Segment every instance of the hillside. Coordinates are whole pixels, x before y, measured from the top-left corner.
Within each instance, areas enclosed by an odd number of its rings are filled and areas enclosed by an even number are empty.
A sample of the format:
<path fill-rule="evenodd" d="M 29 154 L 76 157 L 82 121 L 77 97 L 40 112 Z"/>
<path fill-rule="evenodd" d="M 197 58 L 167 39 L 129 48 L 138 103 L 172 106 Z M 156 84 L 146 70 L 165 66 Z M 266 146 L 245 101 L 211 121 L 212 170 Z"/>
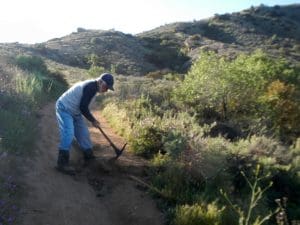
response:
<path fill-rule="evenodd" d="M 99 56 L 99 66 L 102 66 L 107 69 L 111 69 L 113 67 L 121 74 L 126 74 L 130 73 L 135 74 L 139 74 L 154 70 L 155 70 L 155 67 L 145 60 L 146 49 L 141 44 L 139 39 L 129 34 L 125 34 L 121 32 L 111 30 L 107 31 L 93 30 L 86 30 L 78 28 L 78 31 L 67 36 L 60 38 L 50 40 L 44 43 L 33 46 L 33 49 L 39 53 L 46 56 L 55 61 L 60 62 L 73 66 L 77 66 L 85 68 L 89 66 L 87 63 L 87 57 L 92 54 Z"/>
<path fill-rule="evenodd" d="M 148 40 L 159 40 L 166 45 L 175 45 L 185 54 L 193 59 L 197 58 L 201 49 L 212 50 L 222 54 L 229 55 L 238 52 L 245 52 L 252 51 L 258 48 L 263 49 L 273 55 L 282 55 L 292 60 L 299 61 L 300 57 L 300 4 L 294 4 L 296 5 L 267 7 L 263 5 L 255 7 L 239 12 L 230 14 L 216 15 L 209 19 L 185 23 L 175 23 L 167 25 L 139 34 L 138 37 Z"/>
<path fill-rule="evenodd" d="M 112 30 L 88 30 L 81 28 L 67 36 L 32 45 L 16 43 L 0 43 L 0 224 L 146 224 L 164 224 L 168 225 L 205 224 L 233 225 L 249 219 L 249 224 L 259 223 L 274 224 L 300 224 L 300 87 L 299 83 L 300 65 L 300 4 L 296 5 L 267 7 L 262 5 L 239 12 L 215 16 L 204 20 L 169 24 L 137 35 L 132 35 Z M 73 82 L 97 76 L 103 72 L 102 68 L 115 74 L 115 91 L 98 96 L 91 108 L 101 123 L 101 126 L 116 146 L 122 146 L 126 141 L 126 150 L 118 160 L 113 159 L 114 153 L 109 143 L 97 129 L 89 127 L 96 157 L 95 161 L 87 167 L 82 158 L 82 154 L 75 142 L 72 148 L 71 163 L 76 169 L 75 177 L 67 177 L 53 169 L 56 161 L 59 138 L 55 115 L 55 101 Z M 235 55 L 241 52 L 251 52 L 259 47 L 265 51 L 256 51 L 248 55 Z M 283 57 L 292 63 L 275 57 Z M 228 57 L 220 59 L 219 54 Z M 196 60 L 201 53 L 201 60 Z"/>
<path fill-rule="evenodd" d="M 275 56 L 283 56 L 294 62 L 298 62 L 300 58 L 300 4 L 269 7 L 262 5 L 256 7 L 252 7 L 243 11 L 230 14 L 216 15 L 210 18 L 202 20 L 190 22 L 183 22 L 168 24 L 140 34 L 136 35 L 125 34 L 121 32 L 112 30 L 105 31 L 101 30 L 88 30 L 81 28 L 67 36 L 50 40 L 46 42 L 33 45 L 24 45 L 16 43 L 8 44 L 2 44 L 0 48 L 16 52 L 23 51 L 42 56 L 59 63 L 82 68 L 89 68 L 88 59 L 92 54 L 98 56 L 98 64 L 108 70 L 113 69 L 117 74 L 132 75 L 144 75 L 152 71 L 167 69 L 181 73 L 186 71 L 194 60 L 198 57 L 199 53 L 202 49 L 215 51 L 223 55 L 233 56 L 236 52 L 248 52 L 260 48 Z"/>

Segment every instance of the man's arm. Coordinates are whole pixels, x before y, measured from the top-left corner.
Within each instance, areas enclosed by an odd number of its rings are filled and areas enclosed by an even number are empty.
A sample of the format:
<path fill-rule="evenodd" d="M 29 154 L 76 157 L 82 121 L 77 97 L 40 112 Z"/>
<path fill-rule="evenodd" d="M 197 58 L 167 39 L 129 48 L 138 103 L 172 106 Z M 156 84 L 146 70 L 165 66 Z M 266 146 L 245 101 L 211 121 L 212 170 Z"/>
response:
<path fill-rule="evenodd" d="M 96 121 L 99 123 L 92 114 L 89 109 L 89 105 L 93 97 L 96 95 L 97 91 L 97 86 L 96 82 L 90 82 L 92 83 L 88 83 L 83 89 L 83 92 L 80 103 L 80 110 L 83 115 L 91 122 L 94 124 Z"/>

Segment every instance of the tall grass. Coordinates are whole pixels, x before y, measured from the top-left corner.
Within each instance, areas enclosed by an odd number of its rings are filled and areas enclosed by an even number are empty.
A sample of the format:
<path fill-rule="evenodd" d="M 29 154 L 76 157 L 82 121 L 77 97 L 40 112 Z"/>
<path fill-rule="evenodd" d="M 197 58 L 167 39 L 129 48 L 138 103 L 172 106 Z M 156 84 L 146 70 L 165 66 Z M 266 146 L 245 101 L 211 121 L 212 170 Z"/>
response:
<path fill-rule="evenodd" d="M 175 214 L 174 224 L 177 225 L 217 225 L 221 224 L 222 214 L 222 213 L 224 209 L 225 208 L 219 209 L 217 205 L 218 204 L 213 203 L 206 205 L 202 204 L 186 205 L 181 205 L 176 207 Z"/>
<path fill-rule="evenodd" d="M 20 154 L 29 152 L 33 147 L 36 134 L 36 112 L 41 105 L 45 104 L 46 101 L 55 98 L 66 88 L 66 84 L 59 76 L 48 71 L 46 66 L 40 58 L 28 56 L 18 56 L 15 61 L 15 65 L 9 65 L 15 69 L 10 80 L 9 89 L 4 91 L 0 98 L 0 103 L 3 107 L 0 113 L 1 130 L 4 130 L 0 133 L 2 140 L 1 144 L 3 151 L 16 153 Z"/>
<path fill-rule="evenodd" d="M 36 76 L 33 74 L 28 75 L 30 76 L 23 76 L 19 74 L 16 77 L 15 84 L 16 84 L 15 88 L 16 94 L 17 94 L 27 102 L 30 103 L 36 104 L 41 101 L 41 99 L 43 95 L 42 90 L 43 92 L 43 84 L 41 80 Z"/>

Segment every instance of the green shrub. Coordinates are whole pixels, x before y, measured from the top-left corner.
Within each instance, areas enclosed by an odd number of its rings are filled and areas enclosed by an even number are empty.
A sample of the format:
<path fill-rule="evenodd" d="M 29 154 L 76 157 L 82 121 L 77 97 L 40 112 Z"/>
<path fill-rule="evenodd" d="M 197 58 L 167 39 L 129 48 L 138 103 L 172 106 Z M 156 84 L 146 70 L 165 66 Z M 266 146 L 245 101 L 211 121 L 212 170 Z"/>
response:
<path fill-rule="evenodd" d="M 212 204 L 203 205 L 199 204 L 189 205 L 185 205 L 177 206 L 175 211 L 175 215 L 174 224 L 177 225 L 216 225 L 221 224 L 222 213 L 223 209 L 219 209 L 217 205 L 214 203 L 210 203 Z"/>
<path fill-rule="evenodd" d="M 161 130 L 156 127 L 152 126 L 142 126 L 140 127 L 135 129 L 135 130 L 130 141 L 130 145 L 132 150 L 135 154 L 143 156 L 147 158 L 151 158 L 161 150 L 163 146 L 162 139 L 163 134 Z"/>
<path fill-rule="evenodd" d="M 116 91 L 112 111 L 107 113 L 119 117 L 112 123 L 117 123 L 126 130 L 131 138 L 130 145 L 138 154 L 151 158 L 151 168 L 149 173 L 153 187 L 167 200 L 167 204 L 171 212 L 175 211 L 174 206 L 187 204 L 192 205 L 201 202 L 212 202 L 220 198 L 219 189 L 221 188 L 231 194 L 233 201 L 243 207 L 249 191 L 248 183 L 240 172 L 241 169 L 250 182 L 255 176 L 252 171 L 257 164 L 261 164 L 261 175 L 271 175 L 262 182 L 262 186 L 267 186 L 272 180 L 275 184 L 266 191 L 264 196 L 261 200 L 262 204 L 253 211 L 254 220 L 260 215 L 264 215 L 274 208 L 273 200 L 286 195 L 290 199 L 287 208 L 291 214 L 293 220 L 297 219 L 299 188 L 299 144 L 289 148 L 282 145 L 277 139 L 251 134 L 257 132 L 266 133 L 259 130 L 271 123 L 266 104 L 261 97 L 265 95 L 269 85 L 278 79 L 287 84 L 298 82 L 294 71 L 288 69 L 285 64 L 272 59 L 261 53 L 256 53 L 249 56 L 240 56 L 235 61 L 220 60 L 213 57 L 203 63 L 203 71 L 204 77 L 209 74 L 208 80 L 200 80 L 203 85 L 217 85 L 213 90 L 203 88 L 204 92 L 208 90 L 209 94 L 204 93 L 204 99 L 197 87 L 198 77 L 189 80 L 185 87 L 187 92 L 183 92 L 178 97 L 174 91 L 175 107 L 168 92 L 174 88 L 179 83 L 146 78 L 124 77 L 120 76 L 120 92 Z M 221 137 L 212 138 L 204 136 L 211 126 L 199 126 L 201 111 L 208 101 L 217 113 L 223 113 L 222 103 L 226 104 L 230 119 L 250 125 L 254 128 L 247 138 L 231 142 Z M 231 213 L 222 214 L 222 219 L 226 220 L 226 224 L 238 224 L 238 219 Z M 228 91 L 229 95 L 224 102 L 221 96 L 225 93 L 220 90 Z M 234 75 L 222 74 L 222 71 L 235 73 Z M 190 105 L 194 107 L 193 111 L 186 108 Z M 216 72 L 219 77 L 213 77 Z M 189 99 L 189 93 L 194 97 Z M 275 62 L 272 69 L 271 62 Z M 273 134 L 269 130 L 266 134 Z M 249 93 L 249 98 L 244 91 Z M 238 74 L 238 78 L 232 77 Z M 231 86 L 231 82 L 237 86 Z M 252 73 L 261 74 L 256 76 Z M 250 111 L 256 113 L 251 115 Z M 183 88 L 183 84 L 178 87 Z M 116 101 L 117 97 L 121 101 Z M 249 105 L 249 109 L 244 109 Z"/>
<path fill-rule="evenodd" d="M 267 56 L 260 52 L 255 53 L 249 56 L 241 55 L 232 62 L 219 57 L 214 53 L 211 52 L 207 53 L 202 53 L 199 59 L 192 67 L 190 71 L 187 75 L 183 83 L 174 93 L 177 100 L 194 107 L 197 112 L 201 113 L 203 107 L 197 108 L 201 106 L 209 107 L 213 108 L 222 114 L 225 118 L 228 116 L 228 112 L 235 112 L 238 110 L 248 112 L 252 110 L 259 94 L 261 94 L 266 81 L 267 76 L 273 76 L 273 72 L 269 71 L 273 65 L 267 61 L 266 57 Z"/>
<path fill-rule="evenodd" d="M 275 80 L 268 85 L 267 90 L 261 99 L 266 104 L 269 114 L 269 115 L 273 122 L 273 129 L 276 134 L 281 138 L 287 142 L 295 140 L 300 134 L 300 129 L 298 125 L 300 122 L 300 113 L 299 115 L 300 107 L 299 99 L 300 93 L 300 88 L 297 89 L 295 85 L 286 83 L 279 80 Z"/>
<path fill-rule="evenodd" d="M 99 56 L 95 54 L 90 54 L 92 55 L 86 56 L 87 63 L 90 64 L 91 68 L 94 67 L 102 66 L 101 58 Z M 96 40 L 95 38 L 94 40 Z"/>
<path fill-rule="evenodd" d="M 160 38 L 147 38 L 147 45 L 153 49 L 153 50 L 146 54 L 146 57 L 149 62 L 155 65 L 159 68 L 161 69 L 168 68 L 175 71 L 180 72 L 180 69 L 178 65 L 182 65 L 185 62 L 189 60 L 189 57 L 188 57 L 181 52 L 180 51 L 180 45 L 179 45 L 172 40 L 164 39 L 163 36 L 160 40 Z"/>
<path fill-rule="evenodd" d="M 50 74 L 43 74 L 39 72 L 34 72 L 29 74 L 25 74 L 21 72 L 16 76 L 14 81 L 15 83 L 14 92 L 22 99 L 28 104 L 31 104 L 32 106 L 40 104 L 45 101 L 52 98 L 56 99 L 66 88 L 66 84 L 58 80 Z"/>
<path fill-rule="evenodd" d="M 221 173 L 224 178 L 226 177 L 225 172 L 225 171 L 228 167 L 228 161 L 227 161 L 230 155 L 231 151 L 231 144 L 225 139 L 221 137 L 216 137 L 218 138 L 207 138 L 202 140 L 202 147 L 199 149 L 195 149 L 199 156 L 198 157 L 200 161 L 197 163 L 201 164 L 200 168 L 202 172 L 205 176 L 206 177 L 211 179 L 215 177 L 220 173 Z M 223 185 L 227 183 L 226 179 L 223 179 L 222 183 L 223 184 L 219 183 L 219 186 L 225 186 Z"/>
<path fill-rule="evenodd" d="M 165 134 L 162 138 L 163 148 L 163 152 L 164 152 L 169 155 L 172 159 L 178 159 L 179 157 L 186 148 L 187 146 L 187 142 L 186 138 L 182 136 L 181 132 L 180 132 L 177 130 L 171 130 L 167 132 L 165 132 Z"/>
<path fill-rule="evenodd" d="M 120 75 L 116 77 L 116 86 L 114 94 L 115 101 L 121 101 L 123 105 L 125 100 L 129 100 L 129 102 L 135 100 L 140 99 L 140 98 L 151 102 L 152 106 L 160 107 L 165 110 L 173 103 L 170 102 L 171 94 L 170 96 L 171 91 L 178 83 L 178 81 L 164 79 L 162 80 L 159 79 L 157 80 L 150 78 L 141 77 L 125 76 Z"/>
<path fill-rule="evenodd" d="M 168 73 L 164 75 L 163 78 L 163 79 L 171 81 L 182 81 L 184 77 L 183 74 L 173 73 Z"/>
<path fill-rule="evenodd" d="M 88 75 L 92 78 L 96 78 L 100 76 L 101 74 L 105 72 L 105 71 L 104 67 L 98 66 L 92 66 L 88 71 Z"/>
<path fill-rule="evenodd" d="M 294 138 L 299 135 L 298 127 L 296 127 L 290 121 L 298 120 L 299 102 L 295 99 L 299 98 L 299 80 L 296 78 L 299 73 L 299 68 L 291 65 L 284 60 L 271 58 L 261 51 L 257 51 L 249 55 L 239 55 L 233 60 L 228 60 L 219 56 L 212 52 L 202 52 L 199 59 L 195 62 L 187 75 L 181 85 L 173 91 L 173 99 L 179 108 L 190 108 L 201 117 L 205 116 L 205 111 L 207 108 L 217 113 L 218 116 L 211 115 L 215 121 L 222 119 L 236 121 L 243 117 L 250 118 L 265 118 L 264 124 L 260 124 L 261 128 L 265 125 L 272 131 L 272 125 L 282 130 L 287 135 L 294 134 Z M 279 79 L 279 82 L 274 82 Z M 280 136 L 285 136 L 281 133 Z"/>
<path fill-rule="evenodd" d="M 200 198 L 201 190 L 203 190 L 204 181 L 202 177 L 197 177 L 189 170 L 185 167 L 184 163 L 169 161 L 168 159 L 164 165 L 163 164 L 163 169 L 158 171 L 151 171 L 156 175 L 152 177 L 152 182 L 153 186 L 161 192 L 166 199 L 173 203 L 180 204 L 197 202 Z"/>
<path fill-rule="evenodd" d="M 31 56 L 19 55 L 18 57 L 17 55 L 15 62 L 16 60 L 16 65 L 23 69 L 31 72 L 38 71 L 44 73 L 48 72 L 47 71 L 47 67 L 44 62 L 40 57 L 35 56 Z"/>
<path fill-rule="evenodd" d="M 163 154 L 160 152 L 154 156 L 151 160 L 151 166 L 156 169 L 161 169 L 161 168 L 163 169 L 167 167 L 171 162 L 171 160 L 172 160 L 170 156 L 166 154 Z"/>

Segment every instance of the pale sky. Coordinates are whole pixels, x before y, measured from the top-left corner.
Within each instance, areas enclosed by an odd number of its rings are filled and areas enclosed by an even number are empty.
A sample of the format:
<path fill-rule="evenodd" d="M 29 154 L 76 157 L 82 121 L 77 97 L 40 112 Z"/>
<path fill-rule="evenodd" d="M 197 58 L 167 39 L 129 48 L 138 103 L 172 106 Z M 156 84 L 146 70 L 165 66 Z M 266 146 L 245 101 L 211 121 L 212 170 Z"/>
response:
<path fill-rule="evenodd" d="M 237 12 L 251 7 L 263 4 L 270 6 L 278 5 L 299 4 L 300 0 L 104 0 L 3 0 L 0 4 L 0 43 L 8 42 L 33 43 L 38 43 L 46 41 L 53 38 L 58 38 L 69 34 L 76 31 L 78 27 L 103 30 L 114 29 L 126 33 L 135 34 L 150 30 L 157 27 L 174 22 L 186 22 L 208 18 L 217 13 L 219 14 Z"/>

